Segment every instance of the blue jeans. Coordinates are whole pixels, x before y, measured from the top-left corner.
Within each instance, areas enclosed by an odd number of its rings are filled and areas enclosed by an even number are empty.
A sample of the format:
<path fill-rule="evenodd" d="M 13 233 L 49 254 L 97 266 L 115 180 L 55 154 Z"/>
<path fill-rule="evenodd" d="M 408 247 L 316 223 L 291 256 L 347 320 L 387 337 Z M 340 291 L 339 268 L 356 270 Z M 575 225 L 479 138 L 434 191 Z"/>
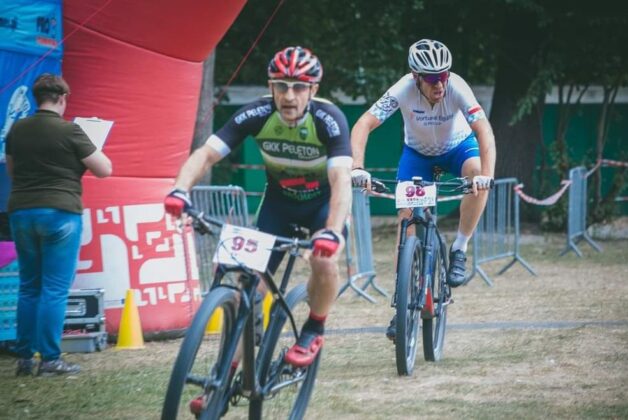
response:
<path fill-rule="evenodd" d="M 9 216 L 12 233 L 17 251 L 20 270 L 20 284 L 17 311 L 17 342 L 16 351 L 21 358 L 31 358 L 36 350 L 40 352 L 43 361 L 59 359 L 61 352 L 60 346 L 69 290 L 74 279 L 79 254 L 82 225 L 82 215 L 50 208 L 34 208 L 11 212 Z"/>

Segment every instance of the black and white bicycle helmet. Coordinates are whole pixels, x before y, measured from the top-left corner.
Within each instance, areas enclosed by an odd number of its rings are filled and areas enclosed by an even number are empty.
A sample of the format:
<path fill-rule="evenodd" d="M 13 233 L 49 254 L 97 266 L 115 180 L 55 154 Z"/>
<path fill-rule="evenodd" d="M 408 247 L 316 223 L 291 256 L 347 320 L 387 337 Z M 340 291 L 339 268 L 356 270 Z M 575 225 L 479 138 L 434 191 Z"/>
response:
<path fill-rule="evenodd" d="M 438 41 L 427 39 L 422 39 L 410 46 L 408 60 L 409 66 L 414 73 L 440 73 L 451 69 L 452 59 L 450 51 L 444 44 Z"/>

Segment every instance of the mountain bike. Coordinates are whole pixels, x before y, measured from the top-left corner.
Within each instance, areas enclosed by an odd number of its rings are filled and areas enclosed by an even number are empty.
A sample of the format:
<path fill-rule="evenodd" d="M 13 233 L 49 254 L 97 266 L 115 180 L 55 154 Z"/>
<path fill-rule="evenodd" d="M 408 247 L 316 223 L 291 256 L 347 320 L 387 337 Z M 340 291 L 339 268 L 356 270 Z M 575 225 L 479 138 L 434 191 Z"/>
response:
<path fill-rule="evenodd" d="M 451 290 L 447 283 L 448 260 L 447 245 L 437 225 L 436 201 L 440 192 L 460 192 L 464 194 L 472 193 L 472 183 L 465 178 L 456 178 L 446 181 L 439 181 L 438 172 L 434 182 L 425 181 L 420 177 L 413 177 L 411 181 L 405 181 L 372 179 L 372 190 L 376 192 L 388 192 L 387 184 L 396 184 L 395 198 L 397 203 L 397 208 L 412 208 L 412 217 L 401 220 L 395 290 L 391 306 L 396 310 L 396 326 L 395 347 L 397 371 L 399 375 L 411 375 L 416 359 L 419 323 L 420 317 L 422 326 L 423 352 L 426 361 L 439 361 L 443 354 L 447 317 L 447 307 L 452 303 Z M 416 235 L 408 235 L 407 229 L 415 225 Z"/>
<path fill-rule="evenodd" d="M 171 374 L 162 411 L 162 420 L 189 417 L 193 401 L 195 417 L 202 419 L 214 419 L 222 417 L 232 406 L 248 401 L 248 414 L 250 419 L 271 418 L 299 419 L 303 417 L 312 393 L 320 359 L 320 353 L 310 366 L 302 368 L 294 367 L 284 362 L 285 353 L 298 337 L 297 323 L 305 320 L 309 312 L 308 299 L 305 284 L 298 285 L 286 293 L 287 286 L 299 251 L 313 247 L 311 241 L 270 235 L 257 231 L 225 224 L 194 209 L 189 209 L 187 213 L 192 219 L 194 230 L 204 234 L 220 235 L 217 256 L 218 262 L 226 258 L 231 264 L 219 264 L 209 292 L 205 296 L 183 340 Z M 270 313 L 268 327 L 261 340 L 256 354 L 255 332 L 256 290 L 260 281 L 265 281 L 274 298 Z M 279 287 L 264 264 L 273 250 L 286 251 L 289 257 Z M 242 369 L 236 375 L 235 362 L 240 352 Z"/>

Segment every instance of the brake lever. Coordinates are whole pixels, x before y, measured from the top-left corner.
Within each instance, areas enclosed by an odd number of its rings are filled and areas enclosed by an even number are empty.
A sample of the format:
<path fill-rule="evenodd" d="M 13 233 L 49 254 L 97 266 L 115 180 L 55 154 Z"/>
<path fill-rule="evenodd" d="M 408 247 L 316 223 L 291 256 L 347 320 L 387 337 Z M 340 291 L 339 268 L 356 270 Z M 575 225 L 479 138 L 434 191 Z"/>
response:
<path fill-rule="evenodd" d="M 375 179 L 371 179 L 371 191 L 373 191 L 377 193 L 387 193 L 389 190 L 387 186 L 383 183 Z"/>

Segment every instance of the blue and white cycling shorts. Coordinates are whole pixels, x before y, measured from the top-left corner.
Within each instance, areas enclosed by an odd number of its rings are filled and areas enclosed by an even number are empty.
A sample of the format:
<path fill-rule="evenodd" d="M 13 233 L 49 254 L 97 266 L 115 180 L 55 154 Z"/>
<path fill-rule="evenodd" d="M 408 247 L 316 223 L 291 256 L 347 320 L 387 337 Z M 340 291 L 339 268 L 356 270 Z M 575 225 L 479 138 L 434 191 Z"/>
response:
<path fill-rule="evenodd" d="M 399 163 L 397 175 L 397 179 L 401 181 L 411 180 L 415 176 L 421 176 L 425 181 L 433 181 L 433 175 L 434 167 L 438 167 L 457 177 L 462 176 L 462 168 L 466 160 L 473 157 L 479 157 L 479 146 L 474 133 L 471 133 L 466 139 L 453 149 L 441 155 L 433 156 L 424 155 L 409 147 L 404 145 Z"/>

